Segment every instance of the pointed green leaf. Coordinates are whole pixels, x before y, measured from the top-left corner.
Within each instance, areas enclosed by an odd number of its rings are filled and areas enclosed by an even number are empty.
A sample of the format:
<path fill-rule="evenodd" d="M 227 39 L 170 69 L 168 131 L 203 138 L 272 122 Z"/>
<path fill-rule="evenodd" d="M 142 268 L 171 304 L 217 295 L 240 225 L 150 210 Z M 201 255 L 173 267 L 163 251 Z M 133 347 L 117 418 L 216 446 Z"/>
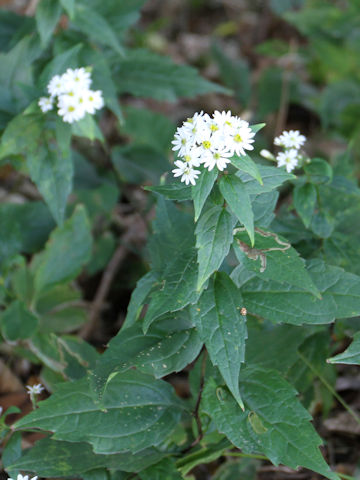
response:
<path fill-rule="evenodd" d="M 156 380 L 152 377 L 133 370 L 128 372 L 114 376 L 109 382 L 102 400 L 102 410 L 94 401 L 90 385 L 87 379 L 62 384 L 58 386 L 56 392 L 48 399 L 39 403 L 39 408 L 23 418 L 15 424 L 13 428 L 25 430 L 34 429 L 54 432 L 53 439 L 74 442 L 85 442 L 91 444 L 95 453 L 110 454 L 128 451 L 136 453 L 146 448 L 162 444 L 170 435 L 180 420 L 182 405 L 175 395 L 171 385 L 161 380 Z"/>
<path fill-rule="evenodd" d="M 62 6 L 66 11 L 70 18 L 71 19 L 73 19 L 75 12 L 75 0 L 60 0 L 60 2 Z"/>
<path fill-rule="evenodd" d="M 198 292 L 213 272 L 217 270 L 221 265 L 229 251 L 233 236 L 233 230 L 234 222 L 230 214 L 222 206 L 214 206 L 202 215 L 196 227 L 196 246 L 198 250 L 197 255 L 197 260 L 199 265 L 199 269 L 197 285 Z"/>
<path fill-rule="evenodd" d="M 152 272 L 150 271 L 141 278 L 137 283 L 136 287 L 133 291 L 128 306 L 126 318 L 124 323 L 122 329 L 132 326 L 138 319 L 141 312 L 143 308 L 145 299 L 146 299 L 153 288 L 157 284 L 156 279 Z"/>
<path fill-rule="evenodd" d="M 26 305 L 18 300 L 16 300 L 0 315 L 0 324 L 2 333 L 7 340 L 12 341 L 16 341 L 22 339 L 26 339 L 32 336 L 38 327 L 38 319 L 26 306 Z"/>
<path fill-rule="evenodd" d="M 247 269 L 256 273 L 261 279 L 274 280 L 281 283 L 287 283 L 301 288 L 312 293 L 319 298 L 322 298 L 319 291 L 305 267 L 305 261 L 301 259 L 298 253 L 285 238 L 269 231 L 262 230 L 258 230 L 255 235 L 255 248 L 251 249 L 248 238 L 245 232 L 237 231 L 234 242 L 235 252 L 241 264 Z"/>
<path fill-rule="evenodd" d="M 314 283 L 322 295 L 322 299 L 318 299 L 302 289 L 274 281 L 268 281 L 252 278 L 242 286 L 241 290 L 246 306 L 250 312 L 277 323 L 282 322 L 296 325 L 309 324 L 320 324 L 331 323 L 337 318 L 357 317 L 360 313 L 360 276 L 348 273 L 337 267 L 328 266 L 319 260 L 313 260 L 308 267 L 308 271 Z"/>
<path fill-rule="evenodd" d="M 241 365 L 244 361 L 245 355 L 245 344 L 247 336 L 246 319 L 240 312 L 243 305 L 241 294 L 230 278 L 224 272 L 218 272 L 215 277 L 214 282 L 210 284 L 209 288 L 202 294 L 197 305 L 193 309 L 193 318 L 200 335 L 206 346 L 213 364 L 217 365 L 226 383 L 239 405 L 243 408 L 243 404 L 239 389 L 239 374 Z"/>
<path fill-rule="evenodd" d="M 305 227 L 309 228 L 312 219 L 316 204 L 317 194 L 316 189 L 314 185 L 310 183 L 303 184 L 305 185 L 295 187 L 293 194 L 293 200 L 295 208 L 304 223 Z"/>
<path fill-rule="evenodd" d="M 42 146 L 38 150 L 27 155 L 26 160 L 27 167 L 31 178 L 44 198 L 44 199 L 57 223 L 60 224 L 63 222 L 67 199 L 72 189 L 73 171 L 73 165 L 71 155 L 66 155 L 53 145 L 48 147 Z"/>
<path fill-rule="evenodd" d="M 71 280 L 77 276 L 84 264 L 90 259 L 92 239 L 90 225 L 84 207 L 79 204 L 75 210 L 71 218 L 66 221 L 61 227 L 57 227 L 52 233 L 46 245 L 45 251 L 38 255 L 35 276 L 35 287 L 38 292 L 50 286 L 63 282 Z"/>
<path fill-rule="evenodd" d="M 59 20 L 62 12 L 62 8 L 61 3 L 55 0 L 41 0 L 37 7 L 35 17 L 37 26 L 43 46 L 44 46 L 48 43 Z"/>
<path fill-rule="evenodd" d="M 249 194 L 259 194 L 272 191 L 277 188 L 283 183 L 288 180 L 296 179 L 296 176 L 292 174 L 288 173 L 283 169 L 271 166 L 257 165 L 259 171 L 263 182 L 262 186 L 251 176 L 247 173 L 238 172 L 237 175 L 244 183 L 247 190 Z"/>
<path fill-rule="evenodd" d="M 348 348 L 344 352 L 333 357 L 327 360 L 328 362 L 333 364 L 336 363 L 345 364 L 360 365 L 360 332 L 357 332 L 354 336 L 352 342 Z"/>
<path fill-rule="evenodd" d="M 153 186 L 145 186 L 144 189 L 150 191 L 158 193 L 171 200 L 184 201 L 192 199 L 192 191 L 190 186 L 187 186 L 182 183 L 173 183 L 175 184 L 162 185 L 151 187 Z"/>
<path fill-rule="evenodd" d="M 192 196 L 194 204 L 195 214 L 195 223 L 199 218 L 201 213 L 204 205 L 212 189 L 218 174 L 218 170 L 215 168 L 209 172 L 206 168 L 200 175 L 195 186 L 191 187 L 192 192 Z"/>
<path fill-rule="evenodd" d="M 260 124 L 250 125 L 251 130 L 255 133 L 256 133 L 261 130 L 261 129 L 265 127 L 266 123 L 258 123 Z"/>
<path fill-rule="evenodd" d="M 261 184 L 259 185 L 263 185 L 263 181 L 258 167 L 254 161 L 247 155 L 243 156 L 235 156 L 231 158 L 231 163 L 238 169 L 248 174 L 255 179 Z"/>
<path fill-rule="evenodd" d="M 165 458 L 158 463 L 144 470 L 139 473 L 140 480 L 183 480 L 183 477 L 177 469 L 174 460 L 169 458 Z"/>
<path fill-rule="evenodd" d="M 296 398 L 296 391 L 276 371 L 257 368 L 247 368 L 240 374 L 240 390 L 245 406 L 245 411 L 241 411 L 232 396 L 223 388 L 217 386 L 213 379 L 209 380 L 203 394 L 203 408 L 214 421 L 219 431 L 225 434 L 233 444 L 245 453 L 253 453 L 260 452 L 267 456 L 274 465 L 281 463 L 293 469 L 301 466 L 317 472 L 332 480 L 339 480 L 338 476 L 329 469 L 318 447 L 321 443 L 321 439 L 316 432 L 310 422 L 311 416 Z"/>
<path fill-rule="evenodd" d="M 229 206 L 238 219 L 244 226 L 249 235 L 252 245 L 254 245 L 254 218 L 250 198 L 244 184 L 239 178 L 234 175 L 225 175 L 220 179 L 219 188 Z"/>
<path fill-rule="evenodd" d="M 59 441 L 49 438 L 43 438 L 35 443 L 33 447 L 24 451 L 22 456 L 11 464 L 9 468 L 29 472 L 33 472 L 42 477 L 48 478 L 67 477 L 79 477 L 84 478 L 84 473 L 96 468 L 100 468 L 104 467 L 117 470 L 118 469 L 127 472 L 137 472 L 161 460 L 164 454 L 153 448 L 146 449 L 136 454 L 129 455 L 130 452 L 107 455 L 96 455 L 91 446 L 87 443 L 80 443 L 63 441 Z"/>

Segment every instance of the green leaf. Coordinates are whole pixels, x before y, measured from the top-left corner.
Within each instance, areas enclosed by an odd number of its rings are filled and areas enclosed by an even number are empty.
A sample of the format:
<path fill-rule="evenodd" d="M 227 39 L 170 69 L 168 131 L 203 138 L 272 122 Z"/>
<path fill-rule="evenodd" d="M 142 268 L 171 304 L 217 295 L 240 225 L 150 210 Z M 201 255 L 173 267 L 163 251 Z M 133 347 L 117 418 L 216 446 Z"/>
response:
<path fill-rule="evenodd" d="M 279 192 L 275 191 L 265 193 L 250 197 L 254 216 L 254 222 L 256 226 L 268 227 L 271 224 L 275 217 L 274 211 L 279 197 Z"/>
<path fill-rule="evenodd" d="M 202 342 L 192 324 L 189 320 L 187 311 L 169 314 L 164 317 L 144 335 L 140 325 L 136 325 L 123 329 L 111 340 L 107 349 L 98 362 L 95 370 L 90 377 L 97 395 L 101 398 L 106 387 L 109 376 L 115 372 L 124 372 L 135 367 L 142 372 L 150 374 L 157 378 L 161 378 L 171 373 L 181 371 L 197 357 L 202 346 Z"/>
<path fill-rule="evenodd" d="M 12 468 L 10 465 L 14 463 L 21 457 L 22 451 L 21 445 L 22 441 L 22 437 L 20 432 L 16 432 L 11 435 L 10 439 L 8 440 L 2 453 L 2 465 L 9 475 L 17 476 L 19 472 L 19 468 Z"/>
<path fill-rule="evenodd" d="M 107 455 L 96 455 L 88 443 L 80 443 L 54 440 L 49 438 L 44 438 L 36 442 L 33 447 L 26 450 L 21 457 L 10 465 L 10 469 L 17 469 L 22 471 L 33 472 L 40 476 L 49 478 L 58 477 L 83 477 L 84 473 L 96 468 L 104 467 L 111 469 L 119 469 L 126 472 L 137 472 L 159 461 L 165 455 L 153 448 L 146 449 L 137 454 L 122 453 Z"/>
<path fill-rule="evenodd" d="M 305 267 L 305 261 L 301 259 L 298 253 L 285 238 L 269 231 L 261 230 L 257 230 L 255 237 L 255 248 L 251 249 L 246 233 L 241 231 L 236 232 L 234 245 L 236 254 L 240 263 L 248 270 L 255 272 L 261 279 L 273 280 L 280 283 L 286 283 L 303 289 L 321 298 L 319 291 Z"/>
<path fill-rule="evenodd" d="M 254 220 L 250 197 L 243 182 L 237 177 L 233 175 L 226 175 L 220 178 L 219 187 L 221 192 L 231 209 L 238 219 L 244 226 L 250 238 L 252 246 L 254 243 Z"/>
<path fill-rule="evenodd" d="M 30 338 L 35 332 L 38 326 L 38 318 L 31 312 L 27 308 L 24 303 L 16 299 L 1 315 L 0 319 L 1 331 L 5 338 L 9 341 L 15 341 Z"/>
<path fill-rule="evenodd" d="M 53 438 L 57 440 L 64 440 L 72 442 L 85 442 L 91 444 L 95 453 L 110 454 L 128 451 L 136 453 L 146 448 L 159 445 L 167 439 L 180 420 L 182 405 L 175 395 L 171 386 L 165 382 L 133 370 L 128 372 L 114 376 L 109 382 L 102 400 L 102 409 L 95 403 L 89 382 L 85 379 L 59 385 L 55 393 L 48 399 L 39 403 L 39 408 L 16 423 L 14 428 L 23 430 L 34 429 L 50 431 L 54 433 Z"/>
<path fill-rule="evenodd" d="M 238 173 L 237 175 L 245 184 L 247 190 L 249 194 L 259 194 L 272 191 L 277 188 L 283 183 L 288 180 L 295 179 L 296 177 L 282 169 L 276 167 L 268 166 L 258 165 L 258 167 L 263 183 L 261 186 L 258 181 L 254 180 L 248 173 Z"/>
<path fill-rule="evenodd" d="M 81 137 L 87 138 L 92 141 L 97 140 L 103 142 L 105 141 L 102 133 L 97 123 L 92 115 L 86 114 L 82 119 L 72 124 L 72 131 L 73 135 Z"/>
<path fill-rule="evenodd" d="M 328 266 L 319 260 L 313 260 L 308 267 L 308 271 L 314 283 L 322 295 L 322 300 L 318 299 L 298 287 L 289 286 L 273 281 L 268 281 L 252 278 L 242 286 L 241 290 L 245 305 L 250 312 L 261 316 L 277 323 L 282 322 L 296 325 L 309 324 L 320 324 L 331 323 L 337 318 L 354 317 L 360 315 L 360 277 L 347 272 L 337 267 Z"/>
<path fill-rule="evenodd" d="M 57 227 L 52 233 L 46 245 L 45 251 L 40 254 L 37 260 L 35 276 L 35 287 L 37 292 L 41 292 L 44 289 L 62 282 L 69 281 L 76 277 L 84 265 L 90 258 L 92 240 L 90 227 L 85 210 L 81 205 L 78 205 L 75 210 L 71 218 L 66 221 L 61 227 Z"/>
<path fill-rule="evenodd" d="M 79 51 L 83 48 L 83 44 L 78 44 L 63 52 L 53 57 L 52 59 L 46 66 L 40 75 L 39 82 L 44 90 L 53 76 L 57 75 L 61 75 L 65 72 L 67 68 L 76 68 L 79 64 L 78 57 Z"/>
<path fill-rule="evenodd" d="M 128 305 L 126 318 L 122 328 L 126 328 L 132 326 L 138 319 L 141 312 L 143 308 L 144 302 L 153 288 L 157 284 L 156 279 L 152 272 L 150 271 L 141 278 L 137 283 L 136 287 L 133 291 Z"/>
<path fill-rule="evenodd" d="M 196 228 L 196 238 L 197 260 L 199 267 L 197 286 L 199 292 L 202 286 L 214 271 L 218 270 L 229 251 L 233 236 L 234 220 L 224 207 L 218 206 L 214 206 L 205 212 L 201 217 Z"/>
<path fill-rule="evenodd" d="M 75 15 L 72 22 L 80 31 L 84 33 L 98 44 L 110 47 L 122 58 L 124 55 L 124 51 L 119 41 L 116 33 L 106 19 L 99 13 L 88 5 L 83 5 L 77 4 L 76 6 Z"/>
<path fill-rule="evenodd" d="M 120 93 L 129 93 L 136 96 L 153 98 L 157 100 L 166 101 L 175 101 L 180 97 L 193 97 L 199 94 L 206 94 L 211 92 L 228 93 L 228 90 L 221 86 L 203 79 L 194 68 L 183 65 L 178 65 L 168 58 L 146 50 L 133 50 L 128 52 L 126 57 L 120 60 L 117 77 L 118 88 Z"/>
<path fill-rule="evenodd" d="M 29 153 L 26 158 L 26 162 L 29 173 L 32 180 L 36 185 L 48 206 L 56 222 L 60 225 L 63 221 L 68 196 L 72 189 L 73 169 L 72 159 L 70 155 L 63 155 L 61 151 L 54 146 L 49 144 L 48 147 L 42 146 L 35 152 Z"/>
<path fill-rule="evenodd" d="M 194 202 L 195 216 L 195 223 L 199 218 L 207 198 L 209 196 L 214 184 L 217 177 L 218 172 L 215 167 L 212 171 L 204 170 L 201 174 L 198 180 L 196 185 L 191 187 L 193 202 Z"/>
<path fill-rule="evenodd" d="M 241 58 L 234 59 L 227 56 L 219 44 L 213 44 L 211 51 L 219 69 L 221 77 L 225 85 L 234 91 L 235 97 L 242 105 L 242 107 L 246 107 L 250 101 L 251 95 L 251 84 L 249 67 L 246 61 Z"/>
<path fill-rule="evenodd" d="M 247 155 L 243 156 L 235 156 L 231 158 L 231 163 L 239 170 L 248 174 L 255 179 L 261 184 L 259 185 L 263 185 L 263 181 L 258 167 L 256 163 Z"/>
<path fill-rule="evenodd" d="M 231 446 L 230 442 L 225 438 L 216 444 L 212 445 L 207 445 L 196 451 L 188 454 L 177 460 L 176 464 L 178 469 L 181 471 L 182 475 L 186 476 L 192 469 L 199 465 L 209 463 L 214 461 L 224 454 L 224 451 L 228 450 Z"/>
<path fill-rule="evenodd" d="M 312 183 L 320 184 L 327 183 L 331 181 L 333 176 L 333 172 L 332 168 L 330 164 L 324 160 L 319 158 L 313 158 L 309 164 L 305 164 L 304 169 L 305 173 L 309 178 Z"/>
<path fill-rule="evenodd" d="M 311 416 L 296 398 L 296 391 L 275 371 L 256 368 L 247 368 L 240 374 L 240 390 L 246 409 L 242 412 L 233 398 L 222 387 L 218 387 L 212 378 L 206 385 L 203 395 L 203 408 L 214 421 L 219 431 L 225 434 L 231 442 L 245 453 L 255 453 L 259 451 L 265 455 L 276 465 L 280 463 L 294 469 L 301 466 L 317 472 L 332 480 L 339 480 L 338 476 L 329 469 L 318 447 L 321 443 L 321 439 L 316 432 L 310 422 Z"/>
<path fill-rule="evenodd" d="M 131 137 L 133 141 L 139 144 L 149 145 L 155 149 L 166 154 L 169 150 L 171 145 L 171 140 L 173 139 L 176 128 L 175 124 L 164 115 L 145 108 L 136 108 L 128 106 L 125 111 L 126 115 L 126 120 L 121 130 Z"/>
<path fill-rule="evenodd" d="M 200 336 L 204 342 L 209 353 L 212 363 L 218 367 L 227 385 L 242 409 L 243 403 L 239 389 L 239 374 L 241 365 L 244 361 L 245 355 L 245 344 L 247 337 L 246 318 L 239 312 L 243 305 L 241 294 L 230 278 L 224 272 L 218 272 L 215 276 L 214 282 L 210 286 L 201 296 L 198 303 L 192 311 L 194 321 L 198 329 Z"/>
<path fill-rule="evenodd" d="M 162 185 L 153 187 L 145 186 L 144 189 L 153 192 L 158 193 L 171 200 L 184 201 L 192 199 L 192 190 L 190 186 L 187 186 L 182 183 L 172 183 L 174 184 Z"/>
<path fill-rule="evenodd" d="M 4 158 L 11 155 L 32 152 L 36 150 L 40 139 L 43 134 L 44 124 L 44 118 L 37 114 L 25 114 L 23 113 L 13 118 L 8 124 L 1 138 L 0 149 L 0 159 Z"/>
<path fill-rule="evenodd" d="M 66 11 L 70 18 L 71 19 L 73 19 L 75 12 L 75 0 L 60 0 L 60 2 L 62 6 Z"/>
<path fill-rule="evenodd" d="M 311 183 L 307 183 L 303 185 L 295 187 L 293 194 L 293 200 L 295 208 L 304 223 L 305 227 L 309 228 L 312 219 L 316 204 L 317 198 L 317 194 L 315 186 Z"/>
<path fill-rule="evenodd" d="M 352 342 L 348 348 L 344 352 L 333 357 L 327 360 L 328 362 L 333 364 L 336 363 L 345 364 L 360 365 L 360 332 L 357 332 L 354 336 Z"/>
<path fill-rule="evenodd" d="M 46 45 L 52 36 L 56 26 L 60 18 L 62 11 L 62 7 L 61 3 L 56 0 L 41 0 L 37 7 L 35 16 L 37 27 L 43 46 L 47 46 Z"/>
<path fill-rule="evenodd" d="M 174 460 L 169 458 L 165 458 L 158 463 L 144 470 L 139 473 L 139 477 L 143 480 L 183 480 L 183 477 L 177 469 Z"/>

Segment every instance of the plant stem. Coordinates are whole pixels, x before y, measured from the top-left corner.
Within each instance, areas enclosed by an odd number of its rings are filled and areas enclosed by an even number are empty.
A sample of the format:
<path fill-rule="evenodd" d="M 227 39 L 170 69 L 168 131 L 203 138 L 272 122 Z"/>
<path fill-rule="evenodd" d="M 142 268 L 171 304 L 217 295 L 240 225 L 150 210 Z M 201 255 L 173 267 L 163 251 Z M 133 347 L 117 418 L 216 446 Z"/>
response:
<path fill-rule="evenodd" d="M 345 401 L 335 390 L 329 383 L 316 369 L 301 352 L 297 351 L 299 356 L 304 362 L 320 380 L 324 385 L 348 412 L 356 421 L 359 425 L 360 423 L 360 418 L 357 414 Z"/>
<path fill-rule="evenodd" d="M 250 458 L 269 461 L 269 460 L 266 456 L 262 455 L 254 454 L 248 454 L 237 452 L 224 452 L 224 456 L 237 457 L 246 458 Z"/>

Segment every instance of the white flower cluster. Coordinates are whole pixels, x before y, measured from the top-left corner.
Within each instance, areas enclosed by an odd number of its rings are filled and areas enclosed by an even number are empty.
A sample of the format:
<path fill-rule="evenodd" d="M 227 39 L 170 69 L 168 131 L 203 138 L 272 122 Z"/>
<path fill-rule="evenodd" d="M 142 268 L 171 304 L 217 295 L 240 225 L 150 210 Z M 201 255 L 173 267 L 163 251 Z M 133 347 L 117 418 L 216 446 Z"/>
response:
<path fill-rule="evenodd" d="M 64 122 L 71 123 L 78 121 L 84 117 L 86 113 L 93 114 L 104 106 L 104 102 L 101 90 L 94 91 L 89 88 L 92 81 L 90 72 L 84 68 L 71 69 L 69 67 L 63 75 L 55 75 L 50 81 L 47 87 L 50 97 L 40 97 L 38 104 L 43 113 L 53 109 L 56 102 L 58 110 L 58 115 L 62 117 Z"/>
<path fill-rule="evenodd" d="M 41 393 L 44 389 L 45 388 L 41 385 L 43 384 L 35 384 L 31 386 L 29 385 L 26 386 L 27 392 L 30 395 L 36 395 Z"/>
<path fill-rule="evenodd" d="M 306 141 L 306 137 L 297 130 L 291 130 L 289 131 L 283 131 L 281 135 L 277 137 L 275 137 L 274 142 L 275 145 L 283 147 L 285 151 L 277 153 L 276 159 L 279 167 L 284 166 L 286 167 L 287 172 L 291 172 L 298 165 L 299 161 L 302 157 L 299 151 Z"/>
<path fill-rule="evenodd" d="M 18 474 L 16 480 L 29 480 L 29 477 L 28 475 L 23 476 L 22 474 Z M 34 478 L 33 476 L 30 480 L 37 480 L 38 477 L 36 475 Z M 7 479 L 9 480 L 13 480 L 15 479 L 9 478 Z"/>
<path fill-rule="evenodd" d="M 230 163 L 230 158 L 235 155 L 246 155 L 245 150 L 253 150 L 254 133 L 249 126 L 249 123 L 236 116 L 233 116 L 230 111 L 226 112 L 215 111 L 212 116 L 208 115 L 201 111 L 185 121 L 182 126 L 178 128 L 175 134 L 175 138 L 172 142 L 173 146 L 172 150 L 176 151 L 181 160 L 175 161 L 176 169 L 172 170 L 175 177 L 181 177 L 181 181 L 187 185 L 190 183 L 194 186 L 201 171 L 193 168 L 202 165 L 210 171 L 216 166 L 221 171 L 225 169 L 227 164 Z"/>

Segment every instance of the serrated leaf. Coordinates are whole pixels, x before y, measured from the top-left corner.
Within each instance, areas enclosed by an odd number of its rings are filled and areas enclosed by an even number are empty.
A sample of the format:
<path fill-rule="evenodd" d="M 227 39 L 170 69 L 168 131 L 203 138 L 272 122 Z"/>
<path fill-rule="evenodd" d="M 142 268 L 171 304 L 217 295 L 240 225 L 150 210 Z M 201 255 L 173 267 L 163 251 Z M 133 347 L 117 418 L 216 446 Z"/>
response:
<path fill-rule="evenodd" d="M 10 341 L 15 341 L 30 338 L 36 331 L 39 322 L 37 317 L 30 311 L 28 309 L 24 303 L 18 300 L 16 300 L 1 314 L 0 319 L 1 331 L 5 338 Z"/>
<path fill-rule="evenodd" d="M 56 0 L 41 0 L 37 7 L 35 17 L 38 31 L 40 35 L 41 41 L 44 47 L 48 43 L 59 20 L 62 12 L 62 7 L 61 3 Z"/>
<path fill-rule="evenodd" d="M 180 371 L 195 359 L 199 353 L 202 346 L 202 342 L 189 319 L 187 311 L 165 315 L 162 320 L 144 335 L 140 325 L 134 325 L 120 331 L 110 342 L 106 351 L 101 357 L 94 371 L 90 376 L 96 394 L 101 398 L 105 389 L 109 376 L 115 372 L 124 372 L 134 367 L 143 372 L 151 374 L 157 378 L 161 378 L 171 373 Z M 162 328 L 164 321 L 171 325 L 166 328 Z"/>
<path fill-rule="evenodd" d="M 136 286 L 132 293 L 129 304 L 127 310 L 127 314 L 122 328 L 126 328 L 131 326 L 137 321 L 143 307 L 145 300 L 152 289 L 157 283 L 156 278 L 151 271 L 146 274 L 138 281 Z"/>
<path fill-rule="evenodd" d="M 21 457 L 22 451 L 22 437 L 20 432 L 15 432 L 10 438 L 7 442 L 3 450 L 2 455 L 2 463 L 3 467 L 7 472 L 9 474 L 17 477 L 19 470 L 18 468 L 10 466 L 17 461 Z"/>
<path fill-rule="evenodd" d="M 70 280 L 76 277 L 84 265 L 90 258 L 92 242 L 91 231 L 88 219 L 84 207 L 78 204 L 73 214 L 61 227 L 57 227 L 52 233 L 46 245 L 45 251 L 41 253 L 37 260 L 37 266 L 35 274 L 35 288 L 37 292 L 56 284 Z"/>
<path fill-rule="evenodd" d="M 55 220 L 58 224 L 62 223 L 64 218 L 67 199 L 72 189 L 73 171 L 73 163 L 70 155 L 64 155 L 61 150 L 49 145 L 49 148 L 44 146 L 40 147 L 36 152 L 29 153 L 26 158 L 26 164 L 31 178 L 44 198 Z"/>
<path fill-rule="evenodd" d="M 293 200 L 295 208 L 304 223 L 305 227 L 309 228 L 312 219 L 316 204 L 317 194 L 315 186 L 311 183 L 307 183 L 303 185 L 295 188 L 293 192 Z"/>
<path fill-rule="evenodd" d="M 244 412 L 240 410 L 234 399 L 222 388 L 217 386 L 213 379 L 209 380 L 203 392 L 203 408 L 213 419 L 219 431 L 225 433 L 231 442 L 245 453 L 262 452 L 276 465 L 280 463 L 295 469 L 299 466 L 303 466 L 319 473 L 332 480 L 339 480 L 338 476 L 329 469 L 318 447 L 321 443 L 321 439 L 316 432 L 310 422 L 311 416 L 296 398 L 296 391 L 276 371 L 254 368 L 247 368 L 240 374 L 240 391 L 246 408 Z M 257 421 L 261 423 L 262 429 L 254 428 L 249 419 L 249 415 L 256 415 Z"/>
<path fill-rule="evenodd" d="M 185 476 L 194 468 L 199 465 L 208 463 L 212 462 L 216 460 L 223 455 L 224 451 L 229 449 L 231 446 L 230 442 L 225 438 L 216 444 L 212 445 L 207 445 L 197 451 L 188 454 L 177 460 L 176 464 L 181 473 Z"/>
<path fill-rule="evenodd" d="M 40 476 L 49 478 L 70 476 L 83 477 L 84 473 L 96 468 L 106 467 L 112 469 L 119 469 L 126 472 L 137 472 L 160 460 L 165 455 L 154 448 L 146 449 L 137 454 L 129 455 L 129 452 L 110 455 L 96 455 L 88 443 L 82 443 L 59 441 L 49 438 L 45 438 L 36 442 L 34 446 L 24 452 L 22 456 L 10 465 L 11 469 L 34 472 Z"/>
<path fill-rule="evenodd" d="M 91 444 L 95 453 L 110 454 L 128 451 L 136 453 L 144 449 L 161 444 L 173 431 L 180 419 L 182 405 L 175 395 L 171 386 L 167 383 L 136 371 L 115 375 L 109 382 L 102 400 L 102 409 L 95 403 L 89 382 L 86 379 L 59 385 L 56 392 L 48 399 L 38 404 L 39 408 L 16 423 L 13 428 L 25 430 L 33 429 L 50 431 L 54 433 L 53 438 L 57 440 L 64 440 L 72 442 L 85 442 Z"/>
<path fill-rule="evenodd" d="M 88 5 L 84 5 L 76 4 L 75 15 L 72 22 L 77 28 L 88 36 L 98 44 L 107 46 L 112 48 L 119 56 L 124 57 L 124 51 L 117 37 L 117 34 L 107 20 L 97 11 Z"/>
<path fill-rule="evenodd" d="M 228 93 L 229 91 L 223 87 L 202 78 L 194 68 L 188 66 L 175 64 L 168 58 L 146 50 L 133 50 L 128 52 L 127 57 L 121 60 L 119 64 L 117 80 L 118 88 L 120 93 L 130 93 L 136 96 L 144 97 L 148 97 L 163 101 L 174 101 L 180 97 L 192 97 L 199 94 L 204 94 L 212 92 Z"/>
<path fill-rule="evenodd" d="M 205 203 L 207 199 L 210 194 L 214 184 L 217 177 L 218 172 L 216 168 L 210 171 L 206 169 L 202 172 L 198 180 L 196 185 L 191 187 L 193 202 L 194 202 L 195 218 L 195 223 L 199 218 Z"/>
<path fill-rule="evenodd" d="M 204 342 L 209 353 L 212 363 L 218 367 L 226 383 L 239 405 L 243 408 L 243 403 L 239 389 L 239 374 L 241 365 L 244 361 L 245 355 L 245 344 L 247 337 L 247 332 L 245 318 L 239 311 L 243 307 L 241 294 L 230 278 L 224 272 L 218 272 L 215 277 L 214 281 L 209 287 L 201 296 L 196 306 L 192 311 L 194 321 L 198 329 L 200 336 Z"/>
<path fill-rule="evenodd" d="M 308 272 L 322 296 L 321 300 L 297 287 L 283 285 L 274 281 L 263 281 L 258 278 L 253 278 L 243 285 L 241 290 L 245 305 L 249 311 L 277 323 L 283 322 L 296 325 L 309 324 L 320 324 L 331 323 L 337 318 L 353 317 L 360 314 L 360 276 L 348 273 L 337 267 L 328 266 L 319 260 L 313 260 L 308 267 Z"/>
<path fill-rule="evenodd" d="M 139 473 L 139 477 L 143 480 L 183 480 L 183 477 L 177 469 L 174 460 L 169 458 L 165 458 L 156 464 L 151 466 L 147 469 L 143 470 Z"/>
<path fill-rule="evenodd" d="M 288 180 L 295 179 L 295 175 L 288 173 L 284 170 L 279 168 L 270 166 L 258 165 L 258 167 L 263 183 L 261 186 L 258 181 L 254 180 L 249 174 L 240 172 L 236 174 L 245 184 L 247 190 L 249 194 L 259 194 L 272 191 L 278 187 L 283 183 Z"/>
<path fill-rule="evenodd" d="M 237 177 L 233 175 L 228 175 L 221 177 L 219 184 L 220 190 L 226 201 L 237 218 L 244 226 L 250 238 L 251 244 L 254 245 L 254 218 L 250 198 L 248 193 L 242 181 Z"/>
<path fill-rule="evenodd" d="M 360 332 L 357 332 L 354 336 L 352 342 L 348 348 L 344 352 L 333 357 L 327 360 L 328 362 L 333 364 L 337 363 L 344 364 L 360 365 Z"/>
<path fill-rule="evenodd" d="M 199 265 L 199 270 L 197 284 L 197 289 L 199 292 L 202 286 L 214 271 L 216 271 L 221 265 L 229 251 L 233 236 L 234 220 L 224 207 L 218 206 L 214 206 L 202 215 L 196 227 L 196 235 L 197 261 Z"/>
<path fill-rule="evenodd" d="M 150 191 L 161 194 L 168 199 L 173 200 L 181 201 L 192 200 L 192 191 L 190 186 L 187 186 L 182 183 L 173 183 L 175 184 L 161 185 L 153 187 L 145 186 L 144 189 Z"/>
<path fill-rule="evenodd" d="M 263 185 L 263 181 L 258 167 L 256 163 L 247 155 L 243 156 L 235 156 L 231 158 L 231 163 L 239 170 L 248 174 L 255 179 L 261 184 L 259 185 Z"/>
<path fill-rule="evenodd" d="M 250 197 L 254 216 L 254 224 L 257 226 L 268 227 L 272 222 L 275 217 L 274 211 L 279 197 L 279 191 L 272 191 L 257 195 L 255 195 Z"/>
<path fill-rule="evenodd" d="M 319 291 L 305 267 L 305 261 L 301 259 L 298 253 L 284 237 L 265 230 L 258 230 L 255 234 L 255 248 L 251 249 L 248 238 L 245 232 L 237 231 L 234 244 L 236 254 L 241 264 L 250 271 L 254 272 L 262 279 L 274 280 L 281 283 L 285 283 L 302 288 L 320 298 L 321 296 Z"/>

